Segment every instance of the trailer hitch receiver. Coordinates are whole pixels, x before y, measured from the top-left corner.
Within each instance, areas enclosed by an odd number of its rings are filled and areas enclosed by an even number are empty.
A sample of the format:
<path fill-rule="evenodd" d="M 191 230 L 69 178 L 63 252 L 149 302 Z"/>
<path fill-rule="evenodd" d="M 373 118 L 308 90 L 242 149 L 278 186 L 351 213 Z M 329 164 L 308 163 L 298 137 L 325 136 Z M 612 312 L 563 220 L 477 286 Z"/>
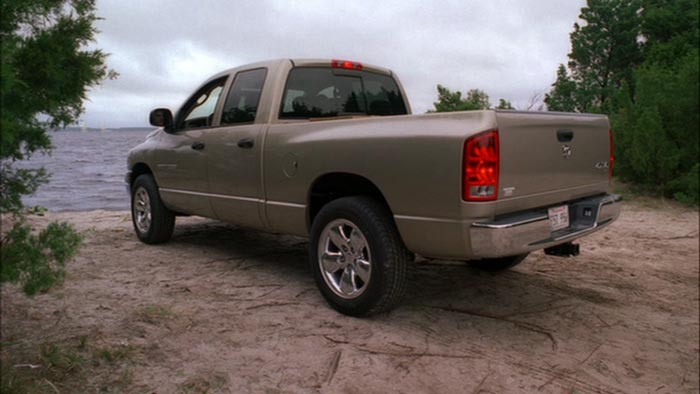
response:
<path fill-rule="evenodd" d="M 565 243 L 547 248 L 543 249 L 546 255 L 550 255 L 564 257 L 576 256 L 580 254 L 579 244 L 575 244 L 571 242 Z"/>

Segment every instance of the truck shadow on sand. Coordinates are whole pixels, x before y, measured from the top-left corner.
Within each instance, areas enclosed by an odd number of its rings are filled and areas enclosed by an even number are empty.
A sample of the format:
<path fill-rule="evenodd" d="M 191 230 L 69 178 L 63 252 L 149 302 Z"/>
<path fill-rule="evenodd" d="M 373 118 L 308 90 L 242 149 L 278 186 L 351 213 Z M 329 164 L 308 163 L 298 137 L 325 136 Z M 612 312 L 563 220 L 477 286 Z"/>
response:
<path fill-rule="evenodd" d="M 308 241 L 304 238 L 266 233 L 217 222 L 193 218 L 180 221 L 171 242 L 157 247 L 158 260 L 166 261 L 167 275 L 186 282 L 193 292 L 168 293 L 173 303 L 198 297 L 198 307 L 187 307 L 188 326 L 214 327 L 235 325 L 241 327 L 235 339 L 247 347 L 277 349 L 281 337 L 294 352 L 308 352 L 342 360 L 339 375 L 350 372 L 354 365 L 366 365 L 368 357 L 385 364 L 393 371 L 427 371 L 431 368 L 452 368 L 459 365 L 480 369 L 483 375 L 499 370 L 535 377 L 541 387 L 550 385 L 583 388 L 584 392 L 616 392 L 602 382 L 588 382 L 576 372 L 603 343 L 607 332 L 627 329 L 619 312 L 621 305 L 601 282 L 609 272 L 585 273 L 596 263 L 594 259 L 555 259 L 537 252 L 515 269 L 495 274 L 478 271 L 465 263 L 420 259 L 409 266 L 407 290 L 403 302 L 390 312 L 361 319 L 341 315 L 325 303 L 311 276 L 308 259 Z M 605 364 L 597 360 L 595 366 L 606 373 Z M 209 308 L 219 310 L 215 315 L 201 313 Z M 213 333 L 210 341 L 225 340 Z M 297 341 L 307 347 L 295 348 Z M 256 333 L 249 339 L 245 333 Z"/>
<path fill-rule="evenodd" d="M 601 305 L 616 303 L 612 297 L 600 291 L 558 277 L 556 272 L 567 273 L 568 265 L 580 264 L 572 259 L 550 258 L 540 254 L 533 254 L 522 265 L 511 270 L 498 273 L 481 272 L 465 262 L 430 260 L 419 258 L 409 266 L 407 293 L 397 310 L 425 308 L 457 313 L 464 312 L 465 308 L 489 315 L 484 317 L 534 314 L 533 310 L 544 310 L 549 307 L 557 308 L 561 303 L 572 302 Z M 300 237 L 267 233 L 212 221 L 199 224 L 178 226 L 169 247 L 184 248 L 188 250 L 203 250 L 230 262 L 228 269 L 253 271 L 268 277 L 276 278 L 290 286 L 299 286 L 301 291 L 315 286 L 309 269 L 308 256 L 308 240 Z M 549 269 L 544 274 L 532 268 L 546 259 Z M 555 263 L 552 269 L 552 259 Z"/>

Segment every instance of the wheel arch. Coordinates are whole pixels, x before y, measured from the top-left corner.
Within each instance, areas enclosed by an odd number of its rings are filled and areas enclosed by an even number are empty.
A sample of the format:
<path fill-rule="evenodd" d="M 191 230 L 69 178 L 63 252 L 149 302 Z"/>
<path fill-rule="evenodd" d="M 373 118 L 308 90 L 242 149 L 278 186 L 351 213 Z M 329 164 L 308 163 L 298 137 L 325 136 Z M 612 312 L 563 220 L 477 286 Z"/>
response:
<path fill-rule="evenodd" d="M 351 173 L 339 172 L 333 172 L 324 174 L 316 178 L 309 189 L 307 197 L 308 206 L 307 204 L 306 224 L 309 231 L 315 217 L 323 207 L 330 202 L 339 198 L 354 196 L 368 196 L 380 202 L 387 210 L 393 222 L 393 214 L 390 205 L 379 188 L 370 180 L 363 176 Z"/>
<path fill-rule="evenodd" d="M 129 177 L 128 182 L 130 188 L 132 187 L 135 180 L 141 175 L 146 174 L 151 174 L 153 177 L 153 172 L 148 165 L 142 162 L 139 162 L 134 165 L 129 173 Z"/>

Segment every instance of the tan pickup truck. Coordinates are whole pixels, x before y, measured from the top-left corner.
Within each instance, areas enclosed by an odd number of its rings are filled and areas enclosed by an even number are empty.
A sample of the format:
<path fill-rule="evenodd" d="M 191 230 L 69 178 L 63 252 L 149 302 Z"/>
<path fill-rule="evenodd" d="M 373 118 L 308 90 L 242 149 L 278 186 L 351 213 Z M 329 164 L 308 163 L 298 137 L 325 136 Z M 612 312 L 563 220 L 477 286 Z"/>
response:
<path fill-rule="evenodd" d="M 172 236 L 176 215 L 199 215 L 262 230 L 310 237 L 310 267 L 323 297 L 338 311 L 352 315 L 365 315 L 386 310 L 397 304 L 405 290 L 407 266 L 417 254 L 430 258 L 465 260 L 485 270 L 503 270 L 522 262 L 530 251 L 543 249 L 550 254 L 565 256 L 578 254 L 578 246 L 570 242 L 612 223 L 619 215 L 620 197 L 610 193 L 610 179 L 613 163 L 612 136 L 606 116 L 551 112 L 541 113 L 491 110 L 413 115 L 398 79 L 389 69 L 349 61 L 284 59 L 248 65 L 221 72 L 203 83 L 174 115 L 167 109 L 155 109 L 150 116 L 151 125 L 162 127 L 129 152 L 127 180 L 130 192 L 133 222 L 137 236 L 145 243 L 165 242 Z"/>

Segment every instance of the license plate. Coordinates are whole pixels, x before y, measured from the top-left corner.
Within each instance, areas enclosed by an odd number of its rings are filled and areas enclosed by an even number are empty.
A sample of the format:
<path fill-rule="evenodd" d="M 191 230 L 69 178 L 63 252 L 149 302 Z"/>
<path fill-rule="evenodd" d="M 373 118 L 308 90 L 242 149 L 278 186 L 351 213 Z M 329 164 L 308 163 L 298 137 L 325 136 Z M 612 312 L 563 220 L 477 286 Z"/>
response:
<path fill-rule="evenodd" d="M 550 222 L 552 231 L 555 231 L 563 229 L 569 226 L 569 213 L 568 204 L 563 206 L 554 207 L 548 209 L 548 215 Z"/>

